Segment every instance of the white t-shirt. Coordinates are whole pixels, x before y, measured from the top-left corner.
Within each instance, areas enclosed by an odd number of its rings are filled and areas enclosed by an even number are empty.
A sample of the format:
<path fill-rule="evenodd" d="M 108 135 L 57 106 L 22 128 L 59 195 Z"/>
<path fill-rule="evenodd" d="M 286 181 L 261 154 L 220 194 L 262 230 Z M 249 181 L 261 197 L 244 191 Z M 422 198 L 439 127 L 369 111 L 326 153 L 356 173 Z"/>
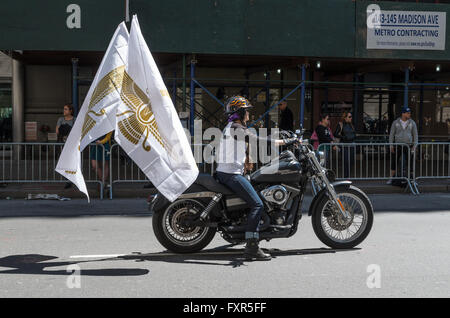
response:
<path fill-rule="evenodd" d="M 408 120 L 405 121 L 401 120 L 400 121 L 400 122 L 402 126 L 403 129 L 407 129 L 406 128 L 408 124 Z"/>

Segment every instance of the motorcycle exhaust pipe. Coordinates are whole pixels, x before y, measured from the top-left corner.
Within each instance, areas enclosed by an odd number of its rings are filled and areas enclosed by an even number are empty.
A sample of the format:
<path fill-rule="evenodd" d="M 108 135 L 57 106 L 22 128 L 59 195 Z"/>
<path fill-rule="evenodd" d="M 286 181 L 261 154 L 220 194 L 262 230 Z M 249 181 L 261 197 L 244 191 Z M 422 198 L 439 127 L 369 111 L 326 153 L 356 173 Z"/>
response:
<path fill-rule="evenodd" d="M 265 232 L 260 232 L 259 235 L 260 240 L 278 238 L 288 236 L 291 230 L 289 229 L 284 229 L 286 230 L 279 231 L 275 233 Z M 227 236 L 231 239 L 244 241 L 245 239 L 245 233 L 243 232 L 239 232 L 235 233 L 227 233 Z"/>
<path fill-rule="evenodd" d="M 222 228 L 228 232 L 245 232 L 246 230 L 247 224 L 243 224 L 245 225 L 231 226 L 226 226 Z M 262 217 L 264 222 L 260 227 L 259 230 L 260 232 L 266 230 L 270 225 L 270 219 L 268 215 L 264 212 Z"/>

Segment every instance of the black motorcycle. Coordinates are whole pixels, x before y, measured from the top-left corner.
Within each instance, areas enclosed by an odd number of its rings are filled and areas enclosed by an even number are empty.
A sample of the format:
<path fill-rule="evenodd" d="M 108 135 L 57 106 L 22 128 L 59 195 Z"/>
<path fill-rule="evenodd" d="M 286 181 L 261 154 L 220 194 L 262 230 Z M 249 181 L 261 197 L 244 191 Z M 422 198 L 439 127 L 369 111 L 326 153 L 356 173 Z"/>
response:
<path fill-rule="evenodd" d="M 318 238 L 326 245 L 335 249 L 347 249 L 355 247 L 365 239 L 371 230 L 373 219 L 373 208 L 369 198 L 349 181 L 330 182 L 332 174 L 324 168 L 324 154 L 314 150 L 307 140 L 303 140 L 303 132 L 297 131 L 296 134 L 291 133 L 298 141 L 270 162 L 248 176 L 252 184 L 266 206 L 259 226 L 260 240 L 270 240 L 276 238 L 288 238 L 296 233 L 299 221 L 302 217 L 301 206 L 308 183 L 311 182 L 315 195 L 309 208 L 313 228 Z M 159 193 L 149 198 L 149 209 L 153 214 L 153 227 L 155 235 L 160 243 L 170 251 L 178 253 L 193 253 L 201 250 L 209 244 L 218 231 L 227 242 L 234 244 L 244 243 L 247 215 L 249 209 L 245 201 L 209 174 L 200 174 L 194 184 L 185 191 L 177 200 L 171 202 Z"/>

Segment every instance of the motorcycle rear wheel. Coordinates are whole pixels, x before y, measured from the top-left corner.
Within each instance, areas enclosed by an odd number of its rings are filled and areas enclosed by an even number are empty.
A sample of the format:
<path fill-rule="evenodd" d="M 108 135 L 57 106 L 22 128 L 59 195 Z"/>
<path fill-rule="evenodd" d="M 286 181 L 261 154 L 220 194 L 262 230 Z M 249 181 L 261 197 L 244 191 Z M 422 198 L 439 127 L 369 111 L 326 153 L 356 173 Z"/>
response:
<path fill-rule="evenodd" d="M 368 235 L 371 229 L 373 222 L 373 208 L 371 202 L 364 192 L 351 185 L 348 189 L 337 190 L 337 195 L 347 211 L 351 212 L 351 218 L 345 220 L 341 217 L 340 213 L 333 209 L 333 204 L 329 198 L 325 195 L 318 204 L 311 218 L 314 231 L 317 237 L 326 245 L 335 249 L 350 249 L 360 244 Z M 358 223 L 359 219 L 362 222 Z"/>
<path fill-rule="evenodd" d="M 169 205 L 164 211 L 160 211 L 154 214 L 152 220 L 153 229 L 156 237 L 161 244 L 170 251 L 176 253 L 192 253 L 200 251 L 210 243 L 216 233 L 216 228 L 208 227 L 193 226 L 189 227 L 184 224 L 183 219 L 198 215 L 204 210 L 205 206 L 201 201 L 190 199 L 177 200 Z"/>

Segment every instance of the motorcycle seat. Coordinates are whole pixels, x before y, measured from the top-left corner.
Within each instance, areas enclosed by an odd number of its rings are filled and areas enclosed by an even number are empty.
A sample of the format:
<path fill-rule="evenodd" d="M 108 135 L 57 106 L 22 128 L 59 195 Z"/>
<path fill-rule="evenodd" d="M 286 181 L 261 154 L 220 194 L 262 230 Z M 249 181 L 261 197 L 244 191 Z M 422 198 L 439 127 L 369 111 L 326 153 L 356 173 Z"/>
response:
<path fill-rule="evenodd" d="M 195 183 L 200 185 L 213 192 L 218 192 L 223 194 L 224 195 L 230 195 L 235 193 L 225 185 L 218 182 L 214 177 L 209 174 L 204 174 L 200 173 L 197 178 L 195 182 Z"/>

